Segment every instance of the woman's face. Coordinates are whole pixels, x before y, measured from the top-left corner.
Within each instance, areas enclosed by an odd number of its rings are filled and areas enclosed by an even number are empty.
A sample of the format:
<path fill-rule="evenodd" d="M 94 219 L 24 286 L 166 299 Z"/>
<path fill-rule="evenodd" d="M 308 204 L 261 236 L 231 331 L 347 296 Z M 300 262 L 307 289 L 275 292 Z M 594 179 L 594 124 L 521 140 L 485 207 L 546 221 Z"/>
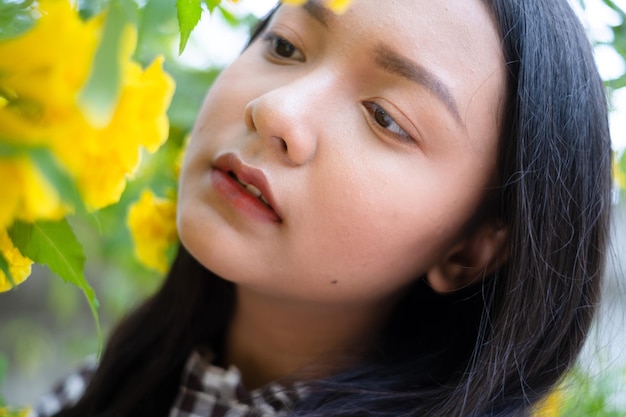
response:
<path fill-rule="evenodd" d="M 356 0 L 345 14 L 337 16 L 313 1 L 302 7 L 281 6 L 264 31 L 239 58 L 222 73 L 210 91 L 198 117 L 187 151 L 180 182 L 178 225 L 182 243 L 205 266 L 228 280 L 278 297 L 329 304 L 377 302 L 396 293 L 443 261 L 464 236 L 489 188 L 496 184 L 496 156 L 505 80 L 499 37 L 486 9 L 479 0 Z"/>

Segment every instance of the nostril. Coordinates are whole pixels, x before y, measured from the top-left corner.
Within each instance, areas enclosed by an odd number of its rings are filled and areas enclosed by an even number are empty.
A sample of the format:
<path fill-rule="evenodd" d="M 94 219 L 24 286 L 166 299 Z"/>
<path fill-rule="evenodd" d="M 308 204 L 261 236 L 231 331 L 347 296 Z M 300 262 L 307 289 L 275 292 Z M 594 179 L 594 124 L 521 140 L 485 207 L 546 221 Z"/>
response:
<path fill-rule="evenodd" d="M 281 138 L 278 138 L 280 142 L 281 147 L 283 151 L 287 152 L 288 148 L 287 144 L 285 140 Z"/>
<path fill-rule="evenodd" d="M 285 153 L 287 153 L 288 149 L 288 147 L 287 143 L 283 138 L 276 136 L 272 136 L 272 141 L 275 142 L 275 146 L 280 150 Z"/>

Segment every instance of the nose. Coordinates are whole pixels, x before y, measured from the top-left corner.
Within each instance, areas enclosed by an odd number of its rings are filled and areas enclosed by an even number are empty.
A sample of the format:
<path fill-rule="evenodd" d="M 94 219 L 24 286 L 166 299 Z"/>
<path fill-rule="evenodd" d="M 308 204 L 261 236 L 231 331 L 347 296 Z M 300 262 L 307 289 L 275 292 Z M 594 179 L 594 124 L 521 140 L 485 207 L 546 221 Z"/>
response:
<path fill-rule="evenodd" d="M 266 92 L 252 99 L 245 108 L 245 121 L 249 130 L 257 133 L 260 139 L 264 141 L 290 165 L 304 165 L 313 159 L 317 150 L 320 129 L 319 122 L 316 127 L 315 119 L 319 119 L 318 115 L 320 103 L 315 103 L 318 94 L 298 88 L 293 85 L 285 85 Z"/>

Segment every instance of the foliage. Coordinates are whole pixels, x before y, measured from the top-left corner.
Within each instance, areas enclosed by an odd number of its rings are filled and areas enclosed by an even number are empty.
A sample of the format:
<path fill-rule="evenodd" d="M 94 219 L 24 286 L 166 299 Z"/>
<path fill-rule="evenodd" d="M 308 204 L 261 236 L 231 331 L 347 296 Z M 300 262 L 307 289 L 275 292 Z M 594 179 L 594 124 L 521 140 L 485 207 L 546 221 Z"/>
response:
<path fill-rule="evenodd" d="M 594 40 L 596 44 L 605 45 L 614 49 L 617 53 L 624 61 L 626 58 L 626 11 L 623 7 L 613 0 L 603 0 L 604 5 L 614 13 L 620 22 L 615 25 L 608 25 L 609 28 L 612 33 L 612 37 L 610 40 L 600 41 Z M 617 189 L 626 194 L 626 149 L 616 150 L 614 161 L 614 176 Z M 626 72 L 623 72 L 614 79 L 605 80 L 609 94 L 620 89 L 626 88 Z M 586 7 L 588 0 L 578 0 L 582 7 Z M 619 132 L 621 135 L 625 132 Z"/>
<path fill-rule="evenodd" d="M 610 28 L 613 33 L 613 41 L 608 45 L 614 48 L 619 55 L 626 58 L 626 11 L 613 0 L 603 0 L 604 3 L 619 16 L 621 23 L 615 26 L 611 26 Z M 618 78 L 609 81 L 609 87 L 615 90 L 626 87 L 626 73 L 622 73 Z"/>
<path fill-rule="evenodd" d="M 165 113 L 173 91 L 173 82 L 161 69 L 162 61 L 157 59 L 145 69 L 131 59 L 136 36 L 126 8 L 114 0 L 107 11 L 84 21 L 68 1 L 42 0 L 32 5 L 38 16 L 31 29 L 0 41 L 0 171 L 13 181 L 7 182 L 0 210 L 0 230 L 4 237 L 0 275 L 0 287 L 9 288 L 16 284 L 12 260 L 23 262 L 24 256 L 43 265 L 84 292 L 98 327 L 97 302 L 94 292 L 82 273 L 86 256 L 67 220 L 70 215 L 83 215 L 119 201 L 127 180 L 139 163 L 141 147 L 154 153 L 167 138 L 168 124 Z M 138 116 L 145 119 L 145 123 L 135 123 Z"/>
<path fill-rule="evenodd" d="M 624 415 L 624 408 L 617 403 L 621 390 L 626 389 L 626 370 L 612 370 L 596 376 L 584 371 L 580 367 L 571 371 L 564 380 L 536 409 L 532 417 L 619 417 Z"/>
<path fill-rule="evenodd" d="M 31 28 L 34 23 L 35 15 L 33 4 L 34 0 L 23 0 L 25 1 L 9 2 L 0 2 L 0 40 L 7 38 L 13 37 L 22 33 Z"/>
<path fill-rule="evenodd" d="M 4 408 L 0 408 L 0 417 L 28 417 L 29 413 L 29 409 L 22 409 L 20 410 L 7 407 L 2 407 Z"/>

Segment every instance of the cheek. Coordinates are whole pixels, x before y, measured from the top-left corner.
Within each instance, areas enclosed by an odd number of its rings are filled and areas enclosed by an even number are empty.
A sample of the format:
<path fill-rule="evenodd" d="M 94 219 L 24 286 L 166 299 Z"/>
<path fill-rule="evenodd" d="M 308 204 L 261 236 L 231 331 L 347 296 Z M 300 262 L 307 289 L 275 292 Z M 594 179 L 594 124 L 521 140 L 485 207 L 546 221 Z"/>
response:
<path fill-rule="evenodd" d="M 229 66 L 224 69 L 216 79 L 209 90 L 206 96 L 201 109 L 196 120 L 195 130 L 201 130 L 207 127 L 211 128 L 213 124 L 217 125 L 232 122 L 242 122 L 245 107 L 254 97 L 255 92 L 258 92 L 261 87 L 257 76 L 249 71 L 251 66 L 247 61 L 246 55 L 242 55 Z"/>
<path fill-rule="evenodd" d="M 197 118 L 194 128 L 194 133 L 200 133 L 208 129 L 213 129 L 221 124 L 229 123 L 242 120 L 244 109 L 247 102 L 246 92 L 234 87 L 236 84 L 229 84 L 228 78 L 219 78 L 209 91 L 205 99 Z"/>
<path fill-rule="evenodd" d="M 318 175 L 306 184 L 306 196 L 299 199 L 306 203 L 300 206 L 298 229 L 289 243 L 289 250 L 295 251 L 293 259 L 303 260 L 300 270 L 324 271 L 325 276 L 334 276 L 347 286 L 353 286 L 364 297 L 395 290 L 425 273 L 445 258 L 460 239 L 469 222 L 473 217 L 483 197 L 489 173 L 471 158 L 467 161 L 455 159 L 453 163 L 444 163 L 420 157 L 389 157 L 377 150 L 373 155 L 351 154 L 340 161 L 333 160 L 334 169 L 318 169 L 316 173 L 334 173 L 328 176 Z"/>
<path fill-rule="evenodd" d="M 370 174 L 369 180 L 362 183 L 351 181 L 322 181 L 321 184 L 332 184 L 332 187 L 312 187 L 315 204 L 311 203 L 303 211 L 297 230 L 287 244 L 287 250 L 292 252 L 290 259 L 296 259 L 301 264 L 296 268 L 301 271 L 313 271 L 310 283 L 325 285 L 332 281 L 335 286 L 350 292 L 351 297 L 364 299 L 391 294 L 423 274 L 439 259 L 451 240 L 452 228 L 437 204 L 436 196 L 427 197 L 432 191 L 429 186 L 415 185 L 412 190 L 407 184 L 374 177 Z"/>
<path fill-rule="evenodd" d="M 209 162 L 211 157 L 219 149 L 230 144 L 234 147 L 233 141 L 240 140 L 247 129 L 244 120 L 245 109 L 250 100 L 250 93 L 242 83 L 234 82 L 230 68 L 225 70 L 217 79 L 207 94 L 195 121 L 189 142 L 186 147 L 181 176 L 181 185 L 185 183 L 185 171 L 189 170 L 193 172 L 204 169 Z"/>

